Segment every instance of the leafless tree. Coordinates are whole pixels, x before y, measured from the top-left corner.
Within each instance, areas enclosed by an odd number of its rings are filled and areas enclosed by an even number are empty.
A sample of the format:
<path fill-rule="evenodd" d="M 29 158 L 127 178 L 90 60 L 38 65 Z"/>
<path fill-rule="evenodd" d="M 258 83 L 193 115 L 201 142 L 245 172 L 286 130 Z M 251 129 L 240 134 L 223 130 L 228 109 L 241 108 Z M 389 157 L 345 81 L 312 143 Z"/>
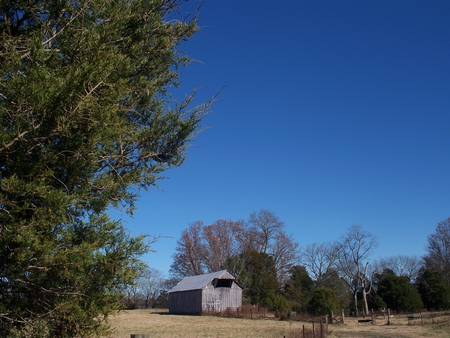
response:
<path fill-rule="evenodd" d="M 373 265 L 374 270 L 381 272 L 386 269 L 390 269 L 398 276 L 405 276 L 413 283 L 416 279 L 420 269 L 423 265 L 422 259 L 416 256 L 398 255 L 385 258 L 381 258 L 375 261 Z"/>
<path fill-rule="evenodd" d="M 258 212 L 251 213 L 249 220 L 250 230 L 256 237 L 256 241 L 259 245 L 259 247 L 255 249 L 259 252 L 267 253 L 270 248 L 271 241 L 275 238 L 276 235 L 282 231 L 284 224 L 273 212 L 263 209 Z"/>
<path fill-rule="evenodd" d="M 298 257 L 298 244 L 291 235 L 287 235 L 284 230 L 285 225 L 274 212 L 264 209 L 257 212 L 252 212 L 249 218 L 247 231 L 248 243 L 251 243 L 256 251 L 269 254 L 274 258 L 277 271 L 277 278 L 280 288 L 287 281 L 290 268 L 295 264 Z"/>
<path fill-rule="evenodd" d="M 329 272 L 332 267 L 334 267 L 336 262 L 338 251 L 337 245 L 334 243 L 313 243 L 308 245 L 301 250 L 300 257 L 301 262 L 307 269 L 318 287 L 323 287 L 325 284 L 327 272 Z"/>
<path fill-rule="evenodd" d="M 143 297 L 144 303 L 144 308 L 151 308 L 156 301 L 159 295 L 163 289 L 165 280 L 164 281 L 164 276 L 163 272 L 157 269 L 153 268 L 149 268 L 144 271 L 142 275 L 138 280 L 138 288 Z"/>
<path fill-rule="evenodd" d="M 271 253 L 274 259 L 277 272 L 277 277 L 278 283 L 280 287 L 286 283 L 289 278 L 289 273 L 296 260 L 298 259 L 298 243 L 294 241 L 292 235 L 288 235 L 283 232 L 279 232 L 275 237 L 271 249 Z"/>
<path fill-rule="evenodd" d="M 202 238 L 203 224 L 202 220 L 197 222 L 191 223 L 188 228 L 183 231 L 181 237 L 177 242 L 176 250 L 173 256 L 174 260 L 170 269 L 172 275 L 182 277 L 202 274 L 206 272 L 206 268 L 204 263 L 205 253 L 205 249 Z"/>
<path fill-rule="evenodd" d="M 239 254 L 240 250 L 239 237 L 242 233 L 243 229 L 243 222 L 240 221 L 236 222 L 224 220 L 217 220 L 212 225 L 204 226 L 203 229 L 202 235 L 204 243 L 204 263 L 210 272 L 221 270 L 227 258 Z"/>
<path fill-rule="evenodd" d="M 337 257 L 336 266 L 341 276 L 347 283 L 354 297 L 355 308 L 357 313 L 357 294 L 364 291 L 366 287 L 366 282 L 372 279 L 365 276 L 368 266 L 366 261 L 372 251 L 376 248 L 378 244 L 375 236 L 368 232 L 363 230 L 361 226 L 357 225 L 354 225 L 349 228 L 348 233 L 337 242 L 338 255 Z M 366 311 L 367 309 L 367 300 L 366 302 Z"/>
<path fill-rule="evenodd" d="M 427 248 L 428 254 L 424 257 L 425 265 L 427 269 L 436 270 L 442 273 L 445 277 L 448 283 L 450 283 L 450 217 L 445 220 L 437 224 L 435 233 L 428 236 L 428 244 Z"/>

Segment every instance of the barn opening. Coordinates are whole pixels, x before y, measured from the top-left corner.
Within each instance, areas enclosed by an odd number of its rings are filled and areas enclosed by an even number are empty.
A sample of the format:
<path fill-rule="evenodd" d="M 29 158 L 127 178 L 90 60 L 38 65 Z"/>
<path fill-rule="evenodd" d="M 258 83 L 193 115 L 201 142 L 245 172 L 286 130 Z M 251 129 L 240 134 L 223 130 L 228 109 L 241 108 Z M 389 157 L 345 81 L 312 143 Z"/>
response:
<path fill-rule="evenodd" d="M 217 288 L 223 287 L 224 288 L 231 288 L 233 283 L 233 280 L 231 279 L 215 279 L 215 281 L 213 283 L 214 287 Z"/>

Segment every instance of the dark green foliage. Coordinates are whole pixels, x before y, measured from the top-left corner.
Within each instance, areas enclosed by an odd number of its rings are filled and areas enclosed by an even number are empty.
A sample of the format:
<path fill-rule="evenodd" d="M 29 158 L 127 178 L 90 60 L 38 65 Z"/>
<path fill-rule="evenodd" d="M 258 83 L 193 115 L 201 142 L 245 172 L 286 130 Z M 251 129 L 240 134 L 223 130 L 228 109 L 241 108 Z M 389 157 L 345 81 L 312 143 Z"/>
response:
<path fill-rule="evenodd" d="M 311 298 L 314 286 L 314 282 L 313 282 L 304 266 L 293 266 L 290 271 L 290 277 L 285 287 L 284 296 L 292 302 L 293 306 L 293 310 L 298 311 L 306 310 L 306 306 Z"/>
<path fill-rule="evenodd" d="M 308 310 L 311 314 L 318 315 L 323 315 L 327 314 L 336 313 L 339 309 L 339 301 L 332 289 L 326 287 L 322 288 L 318 288 L 314 291 L 311 299 L 308 305 Z"/>
<path fill-rule="evenodd" d="M 444 276 L 441 272 L 434 270 L 422 269 L 419 273 L 416 283 L 423 302 L 426 308 L 432 310 L 450 309 L 450 286 L 447 282 Z"/>
<path fill-rule="evenodd" d="M 391 272 L 385 272 L 379 281 L 377 293 L 383 300 L 385 302 L 387 307 L 396 311 L 400 311 L 413 312 L 423 308 L 423 303 L 417 290 L 409 281 L 407 277 L 403 276 L 397 276 Z"/>
<path fill-rule="evenodd" d="M 370 307 L 375 310 L 379 310 L 385 308 L 386 308 L 386 304 L 383 300 L 379 295 L 376 295 L 372 301 L 370 303 Z"/>
<path fill-rule="evenodd" d="M 336 270 L 331 268 L 332 269 L 328 269 L 323 279 L 323 287 L 331 288 L 339 300 L 340 308 L 343 309 L 349 309 L 351 301 L 351 293 L 348 287 L 346 282 L 340 277 Z"/>
<path fill-rule="evenodd" d="M 245 296 L 247 296 L 252 304 L 260 304 L 272 308 L 276 290 L 277 288 L 277 278 L 275 263 L 272 257 L 262 252 L 252 251 L 248 254 L 247 271 L 249 280 L 250 280 L 248 288 L 244 289 Z"/>
<path fill-rule="evenodd" d="M 149 249 L 143 237 L 132 238 L 120 222 L 109 219 L 106 211 L 111 206 L 133 211 L 138 189 L 153 186 L 167 168 L 183 164 L 187 144 L 197 133 L 203 110 L 184 111 L 190 99 L 180 105 L 171 104 L 165 92 L 177 83 L 177 68 L 189 60 L 176 51 L 177 45 L 191 36 L 197 30 L 195 20 L 184 22 L 175 20 L 174 11 L 178 6 L 178 0 L 123 1 L 81 0 L 77 1 L 30 1 L 0 2 L 0 245 L 0 336 L 20 336 L 30 332 L 35 336 L 68 337 L 91 336 L 101 333 L 104 328 L 102 320 L 118 306 L 124 286 L 132 282 L 143 265 L 137 258 Z"/>
<path fill-rule="evenodd" d="M 438 271 L 443 274 L 448 284 L 450 284 L 450 217 L 442 221 L 437 224 L 436 229 L 434 233 L 428 236 L 427 255 L 424 257 L 425 267 L 430 270 L 434 270 Z"/>

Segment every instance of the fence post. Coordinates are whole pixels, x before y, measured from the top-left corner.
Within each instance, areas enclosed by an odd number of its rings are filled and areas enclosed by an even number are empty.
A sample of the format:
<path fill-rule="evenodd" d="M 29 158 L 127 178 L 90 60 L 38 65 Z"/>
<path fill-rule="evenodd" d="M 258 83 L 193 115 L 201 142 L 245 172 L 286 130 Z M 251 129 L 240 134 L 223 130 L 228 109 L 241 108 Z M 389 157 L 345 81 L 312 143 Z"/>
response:
<path fill-rule="evenodd" d="M 343 308 L 341 312 L 342 320 L 342 324 L 345 324 L 345 313 Z"/>
<path fill-rule="evenodd" d="M 312 325 L 313 329 L 312 330 L 312 334 L 313 338 L 315 338 L 315 326 L 313 321 Z"/>
<path fill-rule="evenodd" d="M 387 311 L 388 315 L 388 325 L 391 325 L 391 321 L 390 310 L 388 307 Z"/>

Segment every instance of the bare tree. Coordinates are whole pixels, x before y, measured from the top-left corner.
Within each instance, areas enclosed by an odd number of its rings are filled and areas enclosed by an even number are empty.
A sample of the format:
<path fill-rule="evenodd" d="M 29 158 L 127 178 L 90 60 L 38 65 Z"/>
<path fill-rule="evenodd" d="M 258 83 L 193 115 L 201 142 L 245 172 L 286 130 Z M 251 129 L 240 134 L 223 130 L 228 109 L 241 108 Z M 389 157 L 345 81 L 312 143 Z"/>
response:
<path fill-rule="evenodd" d="M 372 279 L 367 279 L 366 275 L 368 264 L 365 262 L 371 253 L 378 245 L 376 238 L 370 233 L 363 230 L 361 226 L 357 225 L 354 225 L 349 228 L 348 233 L 337 242 L 338 255 L 337 258 L 336 266 L 342 278 L 345 280 L 353 294 L 356 312 L 358 312 L 357 301 L 357 296 L 358 292 L 364 292 L 367 281 Z M 368 309 L 367 300 L 365 300 L 366 310 Z"/>
<path fill-rule="evenodd" d="M 298 257 L 298 244 L 291 235 L 287 235 L 284 230 L 285 224 L 271 211 L 263 209 L 258 212 L 251 213 L 248 223 L 247 235 L 248 241 L 257 252 L 266 253 L 273 257 L 276 265 L 277 273 L 277 280 L 281 288 L 288 278 L 290 268 L 294 265 Z"/>
<path fill-rule="evenodd" d="M 256 241 L 259 245 L 259 247 L 255 249 L 259 252 L 268 253 L 272 239 L 274 239 L 276 235 L 282 231 L 284 224 L 273 212 L 263 209 L 258 212 L 252 212 L 249 219 L 250 231 L 256 235 Z"/>
<path fill-rule="evenodd" d="M 435 233 L 428 236 L 428 244 L 427 248 L 428 254 L 424 258 L 426 268 L 432 270 L 436 270 L 442 273 L 445 277 L 448 283 L 450 283 L 450 217 L 445 220 L 437 224 Z"/>
<path fill-rule="evenodd" d="M 307 269 L 315 281 L 318 287 L 324 287 L 326 281 L 326 277 L 331 268 L 335 265 L 337 257 L 338 251 L 337 245 L 334 243 L 313 243 L 308 245 L 302 250 L 300 254 L 300 259 L 302 263 Z"/>
<path fill-rule="evenodd" d="M 271 253 L 274 259 L 277 272 L 277 277 L 278 283 L 280 287 L 284 285 L 289 278 L 290 271 L 298 257 L 298 243 L 294 241 L 292 235 L 288 235 L 283 232 L 280 232 L 275 236 L 273 244 L 271 248 Z"/>
<path fill-rule="evenodd" d="M 205 249 L 202 238 L 203 222 L 197 221 L 198 222 L 191 223 L 188 228 L 183 231 L 181 237 L 177 242 L 176 250 L 173 256 L 174 260 L 170 269 L 172 275 L 180 277 L 183 277 L 195 275 L 199 275 L 205 273 L 206 269 L 204 262 L 205 254 Z"/>
<path fill-rule="evenodd" d="M 380 272 L 386 269 L 390 269 L 398 276 L 405 276 L 413 283 L 416 279 L 420 269 L 423 265 L 422 259 L 416 256 L 396 255 L 385 258 L 381 258 L 375 261 L 373 265 L 375 270 Z"/>
<path fill-rule="evenodd" d="M 204 249 L 204 264 L 210 272 L 221 270 L 227 258 L 239 254 L 240 247 L 238 239 L 243 230 L 243 222 L 239 221 L 237 222 L 222 220 L 217 220 L 212 225 L 204 226 L 202 234 L 203 240 L 205 242 Z"/>
<path fill-rule="evenodd" d="M 164 281 L 165 283 L 163 272 L 157 269 L 153 268 L 149 268 L 144 271 L 142 275 L 138 281 L 138 288 L 143 297 L 144 303 L 145 308 L 151 308 L 156 301 L 159 295 L 164 287 Z"/>

